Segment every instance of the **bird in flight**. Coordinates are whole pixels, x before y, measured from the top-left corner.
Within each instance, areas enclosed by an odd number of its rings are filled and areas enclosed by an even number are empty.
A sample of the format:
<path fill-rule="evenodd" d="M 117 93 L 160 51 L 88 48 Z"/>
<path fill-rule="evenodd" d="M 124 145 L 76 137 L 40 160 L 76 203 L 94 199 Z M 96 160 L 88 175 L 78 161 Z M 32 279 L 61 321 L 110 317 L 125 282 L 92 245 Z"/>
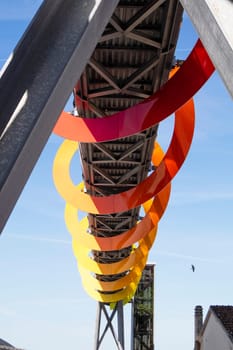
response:
<path fill-rule="evenodd" d="M 192 263 L 191 268 L 193 272 L 195 271 L 195 267 Z"/>

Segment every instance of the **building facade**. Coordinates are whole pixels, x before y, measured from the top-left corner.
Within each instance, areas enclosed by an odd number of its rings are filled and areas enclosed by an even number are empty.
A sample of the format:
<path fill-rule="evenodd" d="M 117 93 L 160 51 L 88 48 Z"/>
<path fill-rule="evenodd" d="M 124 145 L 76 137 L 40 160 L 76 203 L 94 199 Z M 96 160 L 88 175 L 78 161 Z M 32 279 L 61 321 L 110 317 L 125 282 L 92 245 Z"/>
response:
<path fill-rule="evenodd" d="M 204 322 L 203 321 L 202 307 L 198 305 L 195 309 L 195 341 L 194 350 L 233 350 L 233 306 L 210 306 Z"/>

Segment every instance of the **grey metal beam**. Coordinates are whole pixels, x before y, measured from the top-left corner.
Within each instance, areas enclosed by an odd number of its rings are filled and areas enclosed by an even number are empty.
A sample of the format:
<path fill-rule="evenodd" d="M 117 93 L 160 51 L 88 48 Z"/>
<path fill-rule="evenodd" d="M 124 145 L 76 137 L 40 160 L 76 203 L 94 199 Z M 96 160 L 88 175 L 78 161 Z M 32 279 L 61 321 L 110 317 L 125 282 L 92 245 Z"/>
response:
<path fill-rule="evenodd" d="M 116 185 L 116 182 L 113 181 L 112 177 L 110 177 L 107 173 L 107 172 L 93 164 L 92 163 L 93 171 L 94 171 L 100 175 L 107 181 L 108 181 L 108 183 L 115 185 Z"/>
<path fill-rule="evenodd" d="M 119 32 L 123 32 L 124 31 L 122 22 L 119 19 L 116 15 L 113 15 L 111 19 L 110 18 L 110 22 L 115 29 Z"/>
<path fill-rule="evenodd" d="M 142 140 L 138 141 L 138 142 L 134 144 L 123 152 L 119 157 L 118 160 L 121 161 L 122 161 L 132 153 L 136 151 L 136 150 L 144 145 L 144 140 Z"/>
<path fill-rule="evenodd" d="M 55 123 L 94 49 L 105 27 L 118 3 L 118 0 L 45 0 L 7 63 L 3 69 L 0 84 L 0 202 L 0 232 L 1 232 L 52 130 Z"/>
<path fill-rule="evenodd" d="M 232 23 L 233 13 L 233 0 L 179 0 L 188 14 L 198 33 L 215 66 L 222 78 L 228 90 L 233 98 L 233 81 L 232 77 L 233 67 L 233 27 Z"/>
<path fill-rule="evenodd" d="M 108 157 L 112 160 L 116 161 L 114 160 L 116 160 L 115 156 L 111 153 L 111 151 L 107 149 L 108 148 L 104 146 L 106 145 L 100 143 L 96 143 L 95 146 L 98 149 L 102 152 Z"/>
<path fill-rule="evenodd" d="M 97 304 L 96 322 L 95 334 L 94 345 L 94 350 L 98 350 L 99 346 L 100 329 L 101 323 L 101 314 L 102 316 L 101 308 L 101 304 L 99 301 Z"/>
<path fill-rule="evenodd" d="M 89 93 L 87 95 L 88 99 L 93 99 L 99 97 L 108 96 L 112 94 L 115 94 L 119 92 L 119 89 L 114 89 L 110 87 L 105 87 L 107 88 L 102 88 L 89 91 Z"/>
<path fill-rule="evenodd" d="M 106 113 L 95 105 L 95 104 L 90 101 L 89 100 L 88 105 L 89 109 L 99 117 L 103 117 L 106 116 Z"/>
<path fill-rule="evenodd" d="M 128 179 L 134 175 L 139 173 L 141 166 L 141 164 L 137 165 L 139 166 L 136 166 L 132 169 L 128 171 L 128 172 L 121 176 L 119 180 L 117 181 L 117 185 L 124 182 Z"/>
<path fill-rule="evenodd" d="M 100 38 L 99 43 L 106 41 L 115 39 L 120 38 L 121 38 L 123 34 L 122 32 L 114 31 L 112 32 L 104 35 Z"/>
<path fill-rule="evenodd" d="M 146 350 L 150 350 L 154 349 L 154 264 L 147 264 L 144 269 L 142 275 L 141 279 L 136 292 L 133 299 L 132 304 L 132 337 L 131 350 L 137 349 Z"/>
<path fill-rule="evenodd" d="M 146 6 L 145 6 L 138 11 L 127 23 L 126 26 L 125 33 L 130 32 L 137 26 L 147 17 L 153 12 L 157 10 L 166 0 L 153 0 Z"/>
<path fill-rule="evenodd" d="M 124 321 L 123 306 L 123 302 L 121 301 L 119 301 L 117 306 L 118 310 L 117 317 L 118 329 L 118 333 L 119 349 L 123 350 L 125 349 L 124 338 Z"/>
<path fill-rule="evenodd" d="M 150 91 L 146 91 L 141 89 L 131 88 L 127 88 L 129 89 L 122 89 L 122 93 L 123 92 L 126 94 L 140 98 L 144 99 L 149 97 L 151 94 L 151 92 Z"/>
<path fill-rule="evenodd" d="M 101 76 L 113 87 L 117 90 L 115 91 L 119 91 L 120 89 L 115 78 L 111 75 L 109 71 L 107 71 L 103 65 L 98 62 L 93 58 L 92 57 L 89 61 L 89 65 Z"/>
<path fill-rule="evenodd" d="M 105 222 L 98 217 L 96 217 L 96 222 L 97 220 L 98 224 L 105 226 L 109 233 L 109 231 L 112 231 L 112 229 L 109 225 L 105 224 L 107 223 Z"/>
<path fill-rule="evenodd" d="M 134 31 L 125 33 L 125 36 L 133 40 L 135 40 L 147 45 L 160 49 L 161 49 L 161 43 L 157 41 L 153 40 L 148 36 L 142 33 L 140 33 L 135 30 Z"/>
<path fill-rule="evenodd" d="M 117 224 L 116 224 L 114 229 L 116 230 L 114 231 L 118 231 L 123 228 L 123 232 L 125 231 L 124 227 L 128 227 L 127 226 L 131 221 L 131 217 L 130 217 L 126 218 L 127 219 L 121 221 Z"/>
<path fill-rule="evenodd" d="M 134 82 L 138 81 L 140 77 L 144 75 L 158 64 L 159 60 L 158 56 L 153 56 L 150 60 L 142 65 L 143 66 L 139 68 L 130 75 L 125 81 L 123 87 L 122 85 L 122 89 L 125 89 L 132 85 Z"/>
<path fill-rule="evenodd" d="M 99 302 L 98 305 L 96 323 L 96 331 L 94 348 L 95 350 L 99 350 L 102 342 L 104 339 L 108 330 L 110 330 L 118 350 L 124 350 L 124 324 L 123 305 L 122 301 L 119 301 L 109 315 L 107 311 L 107 305 L 104 304 Z M 104 314 L 106 318 L 106 323 L 104 328 L 103 328 L 101 336 L 100 337 L 101 319 L 101 315 Z M 115 316 L 117 316 L 117 321 L 118 335 L 117 335 L 114 327 L 113 322 Z"/>
<path fill-rule="evenodd" d="M 118 302 L 115 307 L 112 311 L 110 315 L 108 313 L 105 304 L 101 303 L 100 302 L 101 307 L 101 311 L 102 311 L 106 318 L 106 324 L 101 337 L 100 336 L 98 347 L 101 344 L 105 336 L 108 329 L 110 329 L 111 332 L 114 340 L 118 348 L 118 350 L 121 350 L 121 348 L 119 348 L 119 344 L 117 335 L 113 326 L 113 320 L 116 314 L 117 316 L 118 312 Z M 99 347 L 98 348 L 99 350 Z"/>

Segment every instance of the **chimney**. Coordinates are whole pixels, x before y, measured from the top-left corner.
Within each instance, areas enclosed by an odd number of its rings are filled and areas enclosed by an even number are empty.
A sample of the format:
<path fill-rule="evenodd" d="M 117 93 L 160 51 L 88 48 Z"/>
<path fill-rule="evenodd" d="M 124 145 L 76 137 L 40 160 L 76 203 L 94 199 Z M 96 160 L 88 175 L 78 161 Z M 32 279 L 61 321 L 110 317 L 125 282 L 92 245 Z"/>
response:
<path fill-rule="evenodd" d="M 195 326 L 194 335 L 195 345 L 194 350 L 199 350 L 200 348 L 200 334 L 202 329 L 203 323 L 203 311 L 202 306 L 199 306 L 199 305 L 195 307 Z"/>

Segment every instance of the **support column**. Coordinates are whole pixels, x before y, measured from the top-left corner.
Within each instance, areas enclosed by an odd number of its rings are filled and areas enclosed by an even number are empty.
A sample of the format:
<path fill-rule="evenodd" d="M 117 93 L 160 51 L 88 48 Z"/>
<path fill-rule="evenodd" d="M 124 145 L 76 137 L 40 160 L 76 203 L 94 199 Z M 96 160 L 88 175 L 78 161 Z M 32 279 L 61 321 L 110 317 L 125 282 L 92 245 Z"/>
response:
<path fill-rule="evenodd" d="M 52 131 L 54 125 L 94 49 L 119 0 L 44 0 L 44 1 L 21 40 L 2 70 L 0 82 L 0 204 L 0 232 L 1 232 L 28 178 L 46 142 Z"/>
<path fill-rule="evenodd" d="M 94 343 L 95 345 L 94 350 L 98 350 L 99 344 L 100 334 L 101 318 L 101 304 L 99 301 L 97 304 L 96 321 L 95 338 Z"/>
<path fill-rule="evenodd" d="M 118 310 L 117 314 L 118 324 L 118 339 L 120 347 L 123 350 L 124 348 L 124 320 L 123 309 L 123 305 L 122 301 L 119 301 L 118 304 Z"/>
<path fill-rule="evenodd" d="M 134 297 L 132 303 L 132 337 L 131 350 L 139 349 L 142 350 L 154 350 L 154 264 L 147 264 L 144 269 L 142 275 L 141 279 Z"/>
<path fill-rule="evenodd" d="M 232 77 L 233 67 L 233 27 L 232 23 L 233 13 L 233 2 L 230 0 L 179 0 L 188 14 L 213 62 L 228 90 L 233 98 L 233 81 Z"/>
<path fill-rule="evenodd" d="M 96 323 L 95 342 L 94 346 L 94 350 L 99 350 L 108 330 L 110 330 L 114 341 L 116 345 L 117 350 L 125 350 L 124 339 L 124 324 L 123 305 L 122 301 L 118 301 L 113 310 L 110 310 L 109 305 L 102 303 L 98 303 Z M 117 333 L 114 327 L 114 318 L 117 317 Z M 102 331 L 101 328 L 102 315 L 106 316 L 105 317 L 105 324 L 102 325 Z"/>

